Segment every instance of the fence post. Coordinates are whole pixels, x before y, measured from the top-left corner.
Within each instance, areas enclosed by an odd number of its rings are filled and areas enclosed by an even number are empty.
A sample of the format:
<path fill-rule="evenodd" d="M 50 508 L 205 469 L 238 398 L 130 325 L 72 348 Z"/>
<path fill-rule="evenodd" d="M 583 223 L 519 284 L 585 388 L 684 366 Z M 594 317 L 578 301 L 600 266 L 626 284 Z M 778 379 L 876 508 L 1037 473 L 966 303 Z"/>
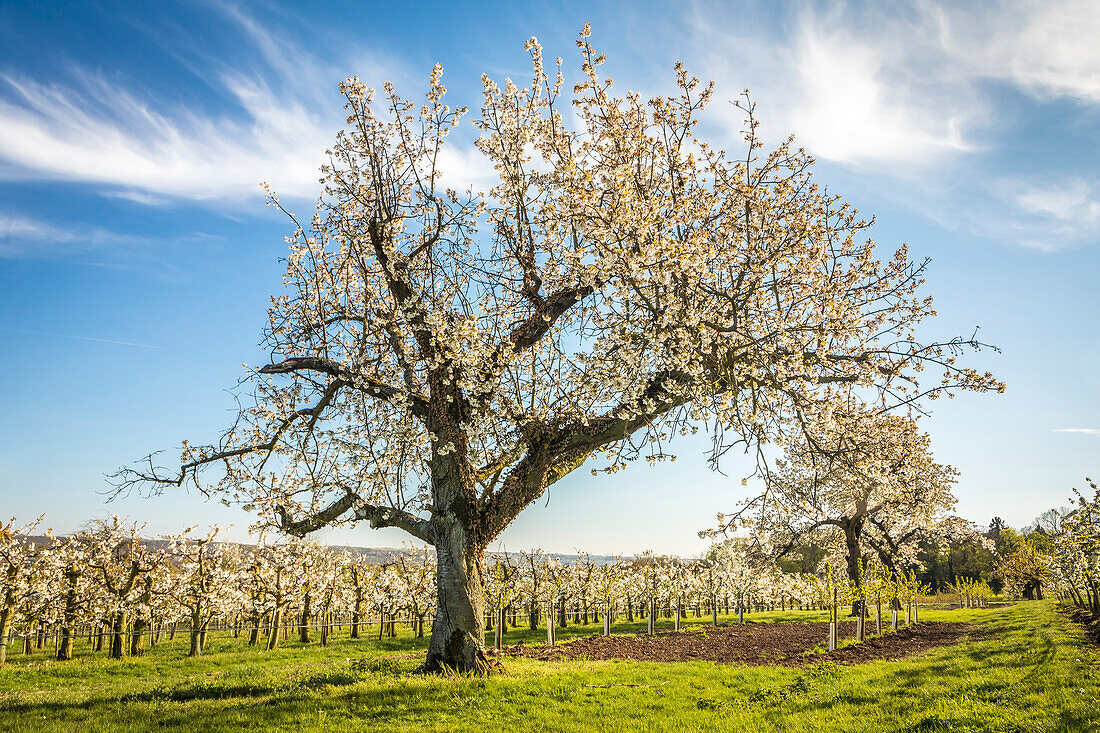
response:
<path fill-rule="evenodd" d="M 553 612 L 553 601 L 551 601 L 548 606 L 548 610 L 546 623 L 547 631 L 547 645 L 553 647 L 555 644 L 555 631 L 554 626 L 555 620 Z"/>
<path fill-rule="evenodd" d="M 829 652 L 836 651 L 837 645 L 837 589 L 834 588 L 833 598 L 830 615 L 829 642 Z"/>
<path fill-rule="evenodd" d="M 674 630 L 679 632 L 680 628 L 680 602 L 678 598 L 674 604 Z"/>
<path fill-rule="evenodd" d="M 652 636 L 655 632 L 655 623 L 654 618 L 656 610 L 656 606 L 655 599 L 651 598 L 649 601 L 649 606 L 647 616 L 647 633 Z"/>
<path fill-rule="evenodd" d="M 495 648 L 498 652 L 501 650 L 503 642 L 503 624 L 505 620 L 505 608 L 500 608 L 497 613 L 497 623 L 494 624 L 495 628 L 494 642 Z"/>

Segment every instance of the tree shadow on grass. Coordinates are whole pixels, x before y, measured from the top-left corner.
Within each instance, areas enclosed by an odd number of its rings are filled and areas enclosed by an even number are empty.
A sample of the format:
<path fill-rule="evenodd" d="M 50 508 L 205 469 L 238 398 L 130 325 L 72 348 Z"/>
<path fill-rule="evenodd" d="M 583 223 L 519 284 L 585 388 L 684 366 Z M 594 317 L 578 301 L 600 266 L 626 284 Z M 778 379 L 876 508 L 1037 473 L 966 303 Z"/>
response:
<path fill-rule="evenodd" d="M 808 685 L 800 678 L 769 693 L 767 701 L 784 703 L 782 714 L 793 712 L 822 716 L 839 707 L 880 705 L 884 697 L 911 702 L 933 693 L 949 679 L 955 692 L 968 695 L 985 703 L 1001 703 L 1009 691 L 1049 673 L 1056 660 L 1058 644 L 1047 627 L 1036 631 L 1032 625 L 1019 621 L 1006 627 L 981 627 L 959 644 L 910 659 L 903 663 L 864 673 L 850 667 L 852 677 L 835 677 L 842 681 L 839 689 L 826 685 Z M 925 715 L 905 730 L 916 731 L 968 730 L 969 723 L 961 719 L 942 719 L 935 715 Z M 1005 681 L 980 680 L 966 683 L 969 677 L 961 671 L 995 669 L 1010 673 Z M 1060 711 L 1070 729 L 1079 729 L 1083 721 L 1075 713 Z M 1019 676 L 1011 674 L 1014 669 Z"/>
<path fill-rule="evenodd" d="M 57 712 L 77 708 L 83 709 L 118 703 L 180 703 L 205 700 L 258 700 L 272 696 L 282 696 L 292 700 L 326 688 L 335 689 L 349 686 L 371 678 L 371 671 L 353 667 L 318 671 L 303 677 L 269 681 L 252 681 L 236 679 L 216 679 L 191 681 L 175 685 L 159 685 L 151 689 L 114 696 L 107 696 L 71 702 L 22 700 L 5 700 L 0 703 L 0 710 L 13 713 L 53 711 Z"/>

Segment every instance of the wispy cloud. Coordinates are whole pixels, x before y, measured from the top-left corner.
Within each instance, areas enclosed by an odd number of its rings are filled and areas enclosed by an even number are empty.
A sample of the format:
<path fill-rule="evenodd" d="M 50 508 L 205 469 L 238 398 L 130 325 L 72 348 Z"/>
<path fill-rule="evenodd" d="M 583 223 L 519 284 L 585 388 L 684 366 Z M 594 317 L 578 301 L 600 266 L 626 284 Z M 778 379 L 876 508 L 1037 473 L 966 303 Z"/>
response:
<path fill-rule="evenodd" d="M 1058 252 L 1081 245 L 1094 243 L 1098 240 L 1097 227 L 1100 222 L 1100 190 L 1097 185 L 1079 177 L 1041 183 L 1004 180 L 997 184 L 1000 198 L 1018 212 L 1012 223 L 1017 241 L 1024 246 L 1044 252 Z"/>
<path fill-rule="evenodd" d="M 254 50 L 249 68 L 232 67 L 196 46 L 192 39 L 173 47 L 189 49 L 191 66 L 222 97 L 232 101 L 231 108 L 214 113 L 167 100 L 154 90 L 128 87 L 125 82 L 77 65 L 67 81 L 45 82 L 14 73 L 0 74 L 0 159 L 6 163 L 2 174 L 9 178 L 39 178 L 86 182 L 117 188 L 112 195 L 148 205 L 162 205 L 167 197 L 202 200 L 260 196 L 259 182 L 266 180 L 283 196 L 314 197 L 318 190 L 317 178 L 324 152 L 343 120 L 335 84 L 346 74 L 320 62 L 317 57 L 272 34 L 237 9 L 222 6 L 223 15 L 240 29 L 243 43 Z"/>
<path fill-rule="evenodd" d="M 1002 175 L 968 178 L 969 195 L 983 186 L 981 206 L 953 203 L 955 174 L 991 150 L 999 117 L 990 80 L 1015 87 L 1036 98 L 1073 97 L 1088 105 L 1100 103 L 1100 5 L 1089 0 L 1058 3 L 1010 0 L 965 7 L 955 3 L 915 0 L 909 5 L 845 4 L 823 9 L 800 3 L 788 12 L 753 12 L 726 4 L 697 4 L 687 28 L 686 61 L 699 75 L 715 79 L 726 99 L 748 85 L 760 100 L 765 133 L 775 139 L 791 132 L 816 157 L 872 175 L 907 179 L 905 199 L 942 224 L 1048 251 L 1059 251 L 1086 242 L 1097 224 L 1098 187 L 1086 178 L 1020 185 Z M 318 168 L 343 119 L 334 83 L 350 72 L 409 84 L 406 66 L 325 31 L 324 52 L 295 43 L 300 34 L 276 32 L 239 8 L 212 3 L 239 35 L 244 52 L 234 62 L 191 38 L 165 37 L 161 45 L 230 105 L 215 111 L 167 99 L 156 90 L 135 88 L 121 77 L 77 67 L 66 80 L 45 81 L 12 73 L 0 74 L 0 178 L 42 178 L 92 183 L 106 196 L 159 207 L 178 199 L 213 201 L 230 210 L 242 197 L 259 196 L 258 182 L 268 179 L 279 195 L 311 199 L 318 193 Z M 493 172 L 475 152 L 451 144 L 441 160 L 447 185 L 484 187 L 493 180 Z M 715 104 L 711 116 L 731 136 L 743 122 L 728 106 Z M 151 35 L 171 31 L 148 27 Z"/>
<path fill-rule="evenodd" d="M 313 199 L 319 192 L 319 169 L 345 117 L 336 84 L 350 73 L 357 73 L 379 86 L 382 78 L 408 83 L 408 74 L 389 59 L 338 43 L 336 32 L 329 35 L 341 58 L 324 58 L 290 40 L 291 35 L 275 33 L 234 5 L 212 3 L 239 30 L 242 41 L 253 53 L 236 66 L 188 38 L 164 38 L 166 51 L 222 97 L 232 101 L 231 108 L 214 114 L 167 101 L 152 90 L 135 88 L 92 70 L 76 66 L 67 82 L 45 82 L 11 73 L 0 74 L 0 163 L 1 177 L 54 179 L 99 184 L 102 195 L 159 207 L 177 198 L 235 204 L 243 197 L 260 196 L 260 181 L 267 181 L 281 197 Z M 446 185 L 461 189 L 491 180 L 494 170 L 474 151 L 457 150 L 452 144 L 441 161 Z M 151 27 L 144 30 L 154 36 L 168 31 Z"/>
<path fill-rule="evenodd" d="M 969 6 L 957 2 L 929 6 L 939 21 L 944 49 L 954 57 L 965 73 L 1008 81 L 1031 94 L 1042 97 L 1070 96 L 1091 103 L 1100 103 L 1100 45 L 1096 42 L 1100 29 L 1100 5 L 1093 0 L 1060 0 L 1056 2 L 1029 0 L 1003 0 L 996 2 Z"/>
<path fill-rule="evenodd" d="M 104 197 L 130 201 L 145 206 L 155 207 L 168 205 L 172 200 L 164 196 L 155 195 L 140 191 L 128 190 L 104 190 L 99 193 Z"/>
<path fill-rule="evenodd" d="M 843 164 L 874 167 L 899 175 L 917 174 L 944 158 L 977 149 L 972 133 L 988 116 L 988 106 L 979 95 L 967 92 L 971 82 L 950 70 L 933 19 L 917 9 L 907 14 L 874 10 L 855 12 L 846 6 L 825 12 L 805 6 L 783 26 L 786 30 L 768 37 L 760 28 L 720 21 L 714 5 L 700 11 L 691 27 L 695 62 L 727 92 L 749 86 L 764 100 L 763 108 L 773 135 L 795 134 L 798 142 L 817 157 Z"/>
<path fill-rule="evenodd" d="M 879 36 L 850 29 L 839 21 L 808 14 L 801 17 L 791 45 L 797 60 L 796 100 L 788 114 L 788 124 L 799 140 L 819 157 L 846 163 L 927 163 L 942 155 L 968 151 L 975 147 L 965 133 L 985 114 L 981 101 L 958 93 L 954 84 L 949 91 L 928 83 L 927 56 L 922 64 L 917 59 L 928 40 L 907 45 L 882 43 Z M 888 22 L 883 35 L 903 35 L 919 38 L 918 27 L 899 28 L 900 22 Z"/>
<path fill-rule="evenodd" d="M 1100 6 L 1092 0 L 1045 2 L 1012 0 L 976 5 L 918 0 L 908 5 L 834 5 L 826 11 L 803 4 L 777 31 L 765 29 L 748 17 L 733 23 L 730 9 L 715 4 L 700 7 L 690 28 L 692 53 L 702 68 L 717 71 L 726 90 L 755 87 L 769 96 L 768 110 L 782 134 L 790 131 L 816 156 L 842 163 L 906 164 L 935 162 L 937 158 L 984 150 L 983 131 L 994 122 L 991 95 L 984 85 L 993 78 L 1040 97 L 1069 96 L 1090 103 L 1100 103 Z"/>
<path fill-rule="evenodd" d="M 160 269 L 177 269 L 163 261 L 161 256 L 164 246 L 194 245 L 221 241 L 221 237 L 198 232 L 160 237 L 149 237 L 114 231 L 97 226 L 78 223 L 61 224 L 43 221 L 21 215 L 0 213 L 0 259 L 55 259 L 93 256 L 106 258 L 106 262 L 90 263 L 131 267 L 151 264 Z"/>
<path fill-rule="evenodd" d="M 139 236 L 114 232 L 96 226 L 62 225 L 46 222 L 19 215 L 0 214 L 0 257 L 19 257 L 31 254 L 47 255 L 51 253 L 47 248 L 59 248 L 71 245 L 78 245 L 89 248 L 105 245 L 146 245 L 151 241 Z"/>
<path fill-rule="evenodd" d="M 66 334 L 35 330 L 0 326 L 0 330 L 25 334 L 60 338 L 93 342 L 157 350 L 163 349 L 162 346 L 146 344 L 135 342 L 80 335 Z"/>
<path fill-rule="evenodd" d="M 942 226 L 1045 251 L 1057 252 L 1094 241 L 1100 209 L 1100 187 L 1086 175 L 1034 173 L 1026 183 L 985 166 L 998 155 L 998 141 L 1012 115 L 1004 110 L 1006 86 L 1042 102 L 1070 98 L 1083 105 L 1100 105 L 1100 5 L 1090 0 L 1059 2 L 1008 0 L 977 5 L 918 0 L 909 4 L 836 4 L 826 9 L 803 3 L 779 22 L 762 23 L 717 4 L 700 4 L 690 28 L 691 67 L 716 80 L 725 96 L 748 85 L 760 101 L 764 130 L 773 140 L 789 133 L 817 158 L 858 171 L 863 176 L 905 180 L 903 197 L 898 201 L 936 220 Z M 741 117 L 727 108 L 719 111 L 730 129 L 740 129 Z M 889 197 L 892 186 L 880 186 L 878 195 Z M 1049 141 L 1035 141 L 1038 156 Z"/>
<path fill-rule="evenodd" d="M 72 86 L 46 84 L 9 74 L 0 76 L 5 98 L 0 103 L 0 155 L 23 177 L 80 181 L 124 187 L 133 201 L 136 195 L 166 195 L 201 200 L 227 196 L 258 195 L 260 181 L 267 179 L 286 195 L 305 196 L 315 193 L 321 154 L 337 128 L 253 80 L 226 77 L 225 86 L 244 112 L 245 120 L 203 117 L 181 108 L 158 107 L 118 84 L 88 72 L 79 72 Z"/>
<path fill-rule="evenodd" d="M 1058 429 L 1054 429 L 1054 432 L 1067 433 L 1073 433 L 1095 435 L 1100 435 L 1100 429 L 1096 428 L 1060 428 Z"/>
<path fill-rule="evenodd" d="M 1100 221 L 1100 201 L 1094 191 L 1094 187 L 1082 179 L 1072 180 L 1047 187 L 1027 187 L 1017 195 L 1016 200 L 1021 207 L 1030 212 L 1056 221 L 1077 226 L 1085 226 L 1092 225 Z"/>

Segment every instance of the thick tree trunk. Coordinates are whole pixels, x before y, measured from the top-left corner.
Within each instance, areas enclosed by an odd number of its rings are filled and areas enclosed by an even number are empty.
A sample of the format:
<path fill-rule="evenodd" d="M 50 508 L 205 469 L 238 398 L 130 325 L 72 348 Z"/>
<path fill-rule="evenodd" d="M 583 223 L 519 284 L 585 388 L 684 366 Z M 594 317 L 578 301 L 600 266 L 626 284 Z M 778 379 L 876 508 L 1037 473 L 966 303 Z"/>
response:
<path fill-rule="evenodd" d="M 300 618 L 299 635 L 301 644 L 306 644 L 311 642 L 311 631 L 309 625 L 312 619 L 311 610 L 311 595 L 308 591 L 305 593 L 303 606 Z"/>
<path fill-rule="evenodd" d="M 13 620 L 16 603 L 14 584 L 17 577 L 17 566 L 9 565 L 6 575 L 7 582 L 3 600 L 3 604 L 0 608 L 0 664 L 5 663 L 8 640 Z"/>
<path fill-rule="evenodd" d="M 71 619 L 67 619 L 62 628 L 60 642 L 56 657 L 57 661 L 67 661 L 72 659 L 74 644 L 74 638 Z"/>
<path fill-rule="evenodd" d="M 112 659 L 120 659 L 124 658 L 126 651 L 127 611 L 116 611 L 111 618 L 110 630 L 111 635 L 109 657 Z"/>
<path fill-rule="evenodd" d="M 144 642 L 148 627 L 148 623 L 146 619 L 140 617 L 135 620 L 133 625 L 130 643 L 130 656 L 136 657 L 144 654 L 145 649 Z"/>
<path fill-rule="evenodd" d="M 860 566 L 861 554 L 859 550 L 859 534 L 862 523 L 852 521 L 845 528 L 846 560 L 848 577 L 851 583 L 858 586 L 860 582 Z M 852 601 L 851 616 L 858 616 L 862 611 L 860 600 L 856 599 Z"/>
<path fill-rule="evenodd" d="M 360 628 L 362 600 L 357 593 L 352 615 L 350 638 L 355 639 L 360 638 L 359 628 Z"/>
<path fill-rule="evenodd" d="M 188 656 L 193 657 L 200 656 L 202 651 L 199 640 L 201 629 L 201 612 L 198 608 L 194 608 L 191 613 L 190 634 L 190 646 Z"/>
<path fill-rule="evenodd" d="M 0 612 L 0 664 L 5 663 L 7 646 L 13 612 L 13 607 L 6 604 Z"/>
<path fill-rule="evenodd" d="M 426 671 L 452 670 L 483 672 L 489 669 L 484 642 L 484 593 L 482 583 L 483 549 L 470 546 L 466 531 L 459 521 L 444 522 L 437 518 L 435 543 L 437 558 L 437 604 L 425 667 Z"/>
<path fill-rule="evenodd" d="M 277 606 L 273 614 L 272 621 L 271 631 L 267 647 L 269 651 L 277 648 L 279 635 L 281 630 L 280 628 L 282 615 L 282 610 L 281 606 Z"/>
<path fill-rule="evenodd" d="M 259 641 L 261 623 L 262 623 L 262 614 L 255 614 L 252 618 L 252 623 L 250 631 L 248 645 L 251 646 L 256 646 Z"/>

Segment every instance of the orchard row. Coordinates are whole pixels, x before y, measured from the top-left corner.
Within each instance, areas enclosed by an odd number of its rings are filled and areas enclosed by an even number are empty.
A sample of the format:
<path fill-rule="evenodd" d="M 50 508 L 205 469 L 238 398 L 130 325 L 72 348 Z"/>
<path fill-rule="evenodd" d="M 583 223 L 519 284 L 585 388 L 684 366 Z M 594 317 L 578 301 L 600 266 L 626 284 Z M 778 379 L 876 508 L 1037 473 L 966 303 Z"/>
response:
<path fill-rule="evenodd" d="M 140 526 L 115 517 L 68 537 L 32 536 L 38 525 L 0 527 L 0 600 L 0 661 L 14 641 L 27 652 L 53 639 L 59 660 L 70 659 L 78 637 L 114 658 L 141 654 L 164 635 L 187 630 L 191 655 L 201 655 L 211 629 L 230 629 L 253 645 L 273 649 L 292 632 L 304 643 L 326 643 L 334 627 L 349 627 L 352 639 L 365 635 L 368 624 L 380 635 L 396 635 L 396 623 L 408 624 L 419 637 L 434 617 L 437 579 L 434 551 L 414 548 L 395 553 L 383 564 L 368 562 L 360 553 L 299 539 L 248 546 L 219 540 L 216 526 L 200 537 L 190 530 L 152 542 L 140 538 Z M 649 555 L 598 563 L 585 553 L 568 563 L 538 551 L 487 555 L 479 578 L 486 607 L 476 610 L 500 642 L 509 627 L 603 623 L 607 634 L 613 620 L 670 617 L 678 628 L 680 617 L 739 613 L 760 609 L 824 608 L 850 604 L 854 613 L 888 605 L 896 609 L 927 590 L 912 576 L 890 574 L 880 565 L 869 565 L 854 584 L 827 565 L 819 576 L 781 572 L 776 565 L 749 556 L 737 540 L 714 544 L 705 559 L 689 561 Z M 977 603 L 985 584 L 958 590 Z"/>

